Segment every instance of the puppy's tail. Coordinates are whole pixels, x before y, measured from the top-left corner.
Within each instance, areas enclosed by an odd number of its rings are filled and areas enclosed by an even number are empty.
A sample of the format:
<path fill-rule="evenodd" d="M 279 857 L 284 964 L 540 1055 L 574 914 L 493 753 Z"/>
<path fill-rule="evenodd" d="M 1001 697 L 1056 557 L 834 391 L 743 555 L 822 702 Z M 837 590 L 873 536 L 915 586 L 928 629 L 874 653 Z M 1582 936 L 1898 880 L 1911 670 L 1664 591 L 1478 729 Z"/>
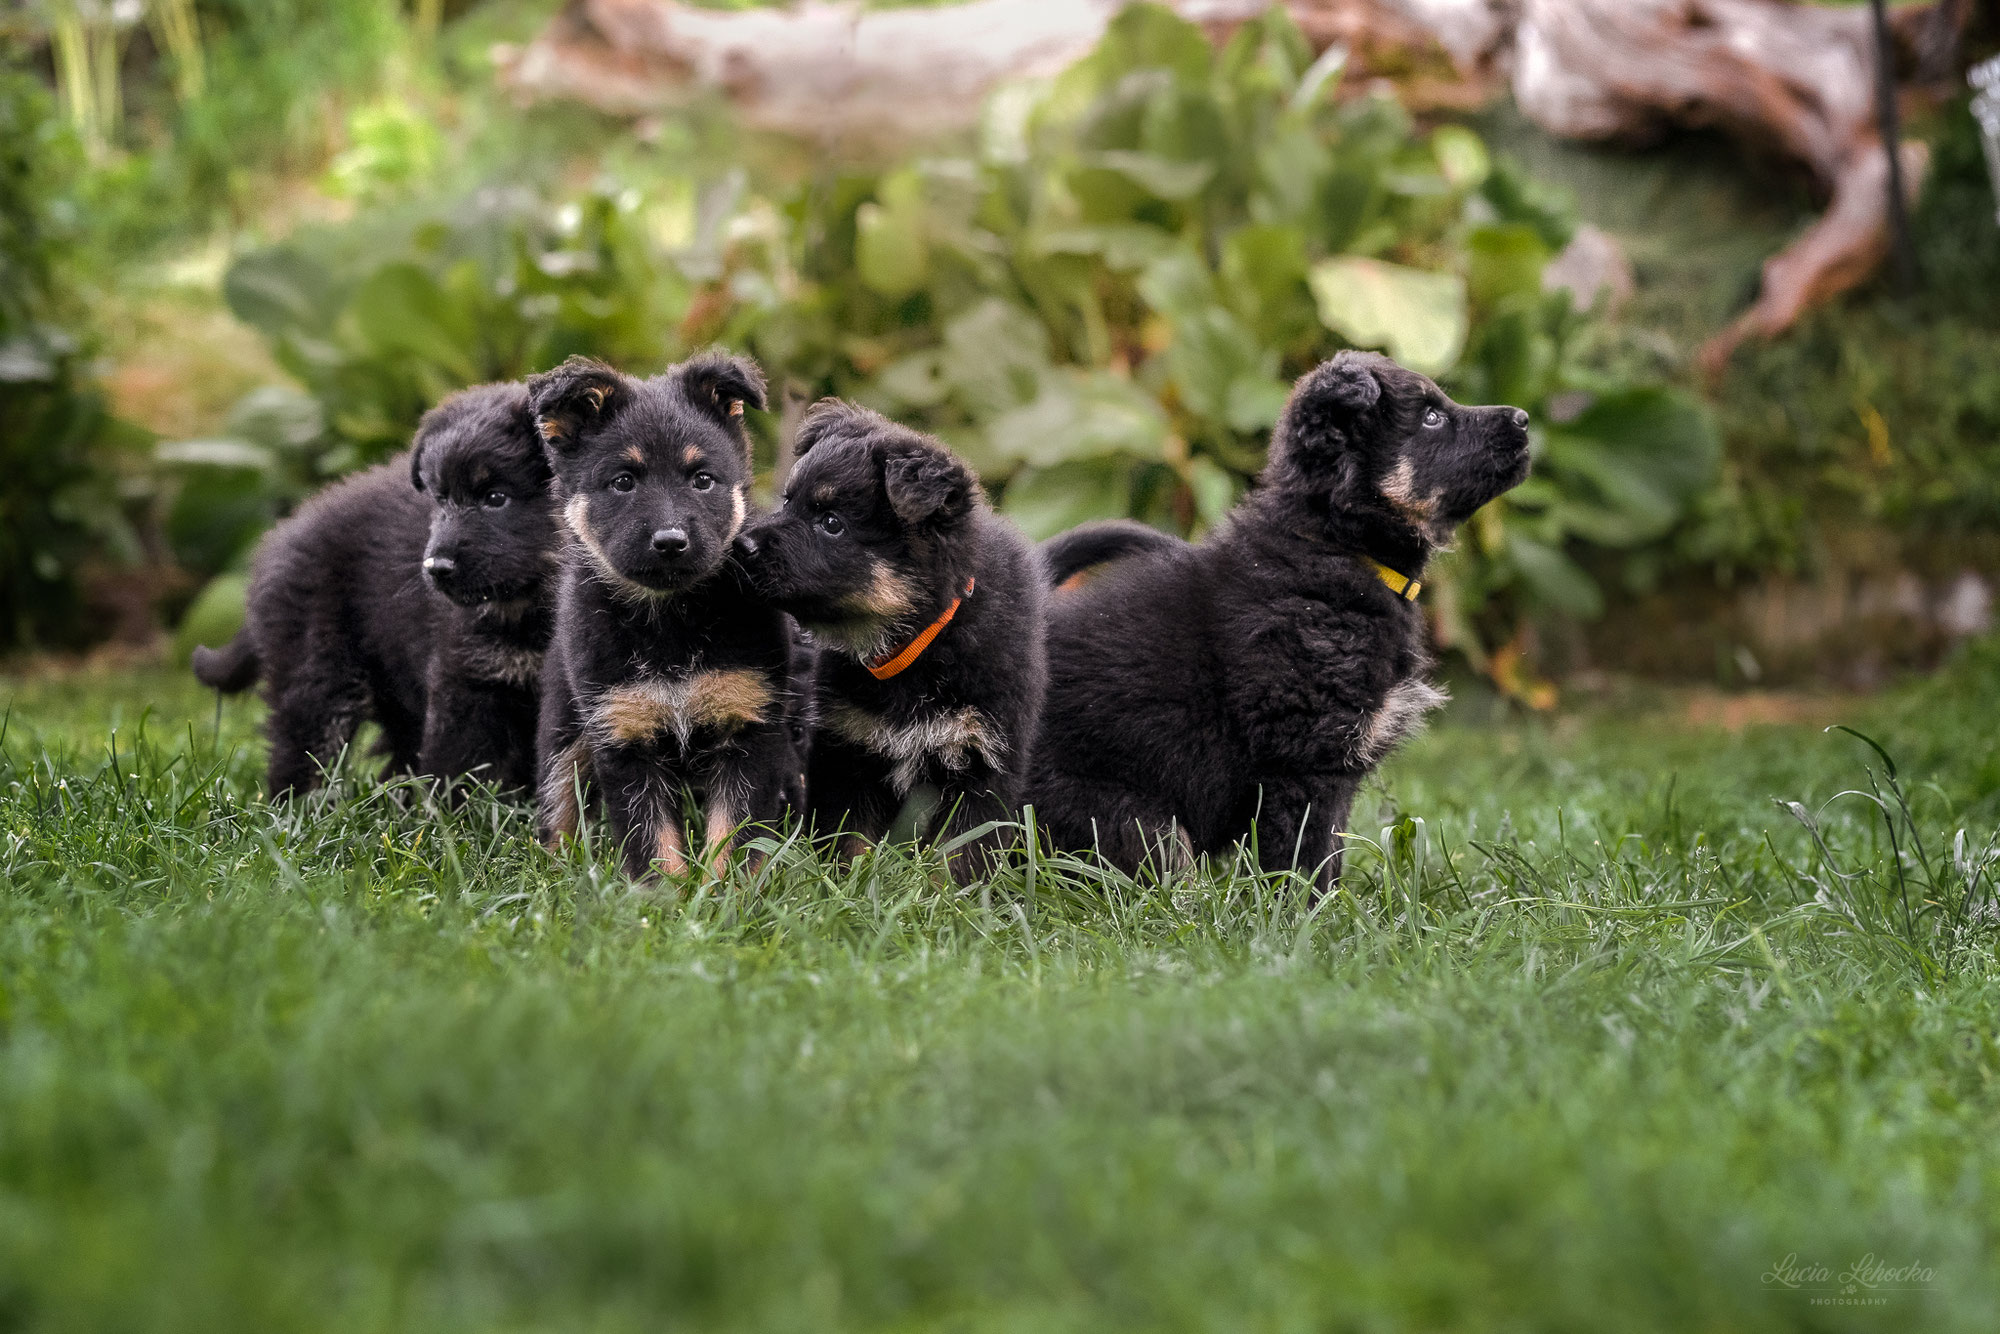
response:
<path fill-rule="evenodd" d="M 258 680 L 261 670 L 261 662 L 246 626 L 223 648 L 196 647 L 192 655 L 192 670 L 199 681 L 219 692 L 233 694 L 243 691 Z"/>
<path fill-rule="evenodd" d="M 1184 549 L 1188 545 L 1184 540 L 1133 520 L 1112 520 L 1083 525 L 1047 540 L 1040 548 L 1050 588 L 1074 587 L 1093 568 L 1131 555 Z"/>

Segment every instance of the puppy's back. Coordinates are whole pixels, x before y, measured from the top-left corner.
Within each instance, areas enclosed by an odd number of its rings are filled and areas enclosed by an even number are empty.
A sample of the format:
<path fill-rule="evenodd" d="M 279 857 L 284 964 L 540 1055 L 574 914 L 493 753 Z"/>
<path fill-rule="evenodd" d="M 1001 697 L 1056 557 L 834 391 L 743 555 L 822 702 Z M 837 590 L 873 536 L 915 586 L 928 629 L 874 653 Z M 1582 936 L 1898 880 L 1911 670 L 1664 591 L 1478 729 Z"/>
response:
<path fill-rule="evenodd" d="M 325 651 L 335 642 L 351 644 L 350 652 L 366 655 L 363 640 L 404 668 L 421 661 L 428 634 L 430 592 L 422 583 L 421 560 L 429 528 L 429 503 L 411 484 L 407 456 L 400 456 L 335 483 L 308 500 L 264 538 L 254 563 L 246 618 L 267 673 L 284 673 L 306 665 L 299 655 Z"/>

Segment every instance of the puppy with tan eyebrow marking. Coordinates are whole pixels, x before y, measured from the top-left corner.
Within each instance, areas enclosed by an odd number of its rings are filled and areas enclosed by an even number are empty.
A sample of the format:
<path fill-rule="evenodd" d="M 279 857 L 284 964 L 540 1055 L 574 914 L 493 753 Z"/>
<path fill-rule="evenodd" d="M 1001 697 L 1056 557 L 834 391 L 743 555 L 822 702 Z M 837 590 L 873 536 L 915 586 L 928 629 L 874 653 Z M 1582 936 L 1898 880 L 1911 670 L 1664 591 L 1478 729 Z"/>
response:
<path fill-rule="evenodd" d="M 882 838 L 912 790 L 922 783 L 937 788 L 945 816 L 936 838 L 947 843 L 989 821 L 1013 818 L 1045 682 L 1041 568 L 1026 539 L 988 508 L 972 471 L 938 442 L 872 412 L 830 399 L 815 405 L 801 422 L 782 509 L 747 528 L 738 545 L 757 589 L 797 617 L 822 647 L 815 696 L 818 724 L 808 767 L 809 806 L 817 830 L 870 841 Z M 951 855 L 952 873 L 963 882 L 987 868 L 1006 835 L 997 830 Z"/>
<path fill-rule="evenodd" d="M 376 722 L 390 770 L 450 778 L 470 775 L 512 789 L 534 784 L 538 684 L 551 626 L 558 524 L 549 493 L 550 473 L 522 385 L 498 384 L 465 389 L 434 406 L 419 423 L 410 453 L 330 486 L 273 529 L 258 549 L 244 627 L 226 647 L 196 649 L 192 665 L 199 680 L 229 693 L 262 679 L 268 704 L 269 790 L 274 798 L 312 789 L 365 721 Z"/>
<path fill-rule="evenodd" d="M 1172 865 L 1252 840 L 1264 870 L 1298 867 L 1327 889 L 1340 875 L 1339 841 L 1361 780 L 1446 697 L 1424 679 L 1431 665 L 1417 599 L 1426 562 L 1475 511 L 1528 476 L 1528 413 L 1508 406 L 1459 406 L 1427 378 L 1377 354 L 1346 350 L 1299 379 L 1280 419 L 1261 481 L 1221 528 L 1196 545 L 1129 521 L 1085 526 L 1050 540 L 1042 550 L 1056 593 L 1050 607 L 1051 682 L 1028 790 L 1042 825 L 1062 848 L 1091 849 L 1128 872 L 1159 856 Z"/>
<path fill-rule="evenodd" d="M 543 678 L 541 833 L 551 843 L 577 831 L 585 790 L 598 793 L 630 874 L 683 873 L 704 843 L 719 870 L 739 828 L 776 822 L 799 771 L 793 625 L 748 588 L 730 550 L 746 521 L 750 455 L 741 420 L 744 405 L 764 407 L 764 377 L 753 362 L 710 352 L 643 381 L 580 357 L 529 381 L 529 393 L 570 534 L 557 601 L 556 626 Z M 701 828 L 691 837 L 681 818 L 690 796 L 702 810 Z"/>

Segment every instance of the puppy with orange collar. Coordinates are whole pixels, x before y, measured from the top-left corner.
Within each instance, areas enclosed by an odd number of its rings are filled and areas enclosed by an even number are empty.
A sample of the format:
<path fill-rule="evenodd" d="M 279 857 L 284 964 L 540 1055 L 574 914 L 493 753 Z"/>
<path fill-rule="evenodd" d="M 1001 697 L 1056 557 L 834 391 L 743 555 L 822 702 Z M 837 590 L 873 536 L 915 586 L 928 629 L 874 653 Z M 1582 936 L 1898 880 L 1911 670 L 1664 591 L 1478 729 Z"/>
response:
<path fill-rule="evenodd" d="M 797 460 L 776 513 L 748 525 L 737 549 L 757 591 L 798 620 L 821 648 L 814 710 L 818 721 L 808 768 L 808 803 L 819 832 L 846 835 L 848 848 L 883 837 L 912 791 L 926 785 L 938 791 L 943 819 L 935 837 L 946 845 L 984 824 L 1014 818 L 1046 681 L 1042 609 L 1044 575 L 1030 543 L 988 507 L 972 470 L 937 441 L 865 409 L 826 399 L 807 412 L 795 443 Z M 982 872 L 1008 834 L 996 828 L 950 855 L 953 873 L 961 882 Z"/>

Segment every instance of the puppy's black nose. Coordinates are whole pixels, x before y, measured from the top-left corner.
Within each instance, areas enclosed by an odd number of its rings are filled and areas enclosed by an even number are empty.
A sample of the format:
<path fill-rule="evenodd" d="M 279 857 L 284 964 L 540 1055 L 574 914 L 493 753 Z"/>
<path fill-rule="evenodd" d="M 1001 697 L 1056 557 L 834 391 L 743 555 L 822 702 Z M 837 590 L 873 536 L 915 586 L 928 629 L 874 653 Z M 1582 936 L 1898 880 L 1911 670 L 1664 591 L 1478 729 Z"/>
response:
<path fill-rule="evenodd" d="M 456 567 L 455 560 L 448 556 L 438 555 L 429 555 L 423 560 L 422 565 L 425 572 L 434 576 L 448 576 L 455 572 Z"/>
<path fill-rule="evenodd" d="M 1515 408 L 1512 415 L 1512 420 L 1517 427 L 1524 429 L 1529 425 L 1530 419 L 1529 413 L 1523 409 Z"/>
<path fill-rule="evenodd" d="M 740 552 L 747 556 L 753 556 L 757 554 L 758 548 L 758 541 L 753 534 L 746 532 L 738 536 L 735 545 Z"/>
<path fill-rule="evenodd" d="M 678 527 L 672 527 L 654 531 L 651 540 L 652 548 L 657 552 L 671 557 L 680 555 L 685 552 L 689 544 L 687 535 L 683 529 Z"/>

